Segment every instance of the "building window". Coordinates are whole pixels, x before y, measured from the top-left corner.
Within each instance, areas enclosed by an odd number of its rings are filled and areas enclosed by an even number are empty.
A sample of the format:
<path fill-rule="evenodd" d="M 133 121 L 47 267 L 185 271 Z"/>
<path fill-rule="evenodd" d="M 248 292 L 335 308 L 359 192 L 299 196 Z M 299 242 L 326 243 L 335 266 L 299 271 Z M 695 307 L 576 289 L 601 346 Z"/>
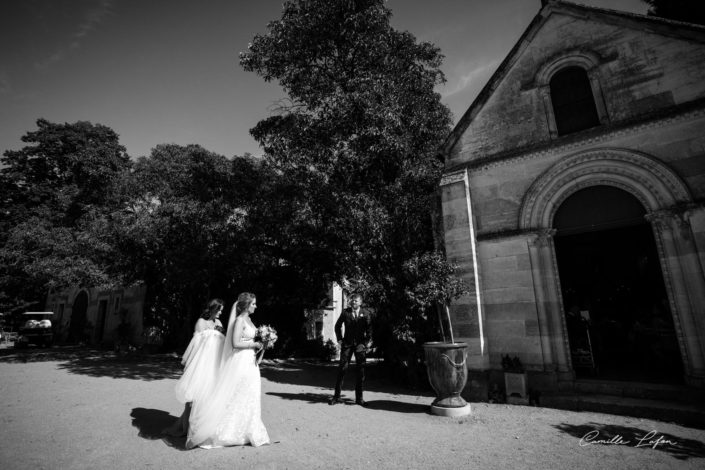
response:
<path fill-rule="evenodd" d="M 119 313 L 120 301 L 120 297 L 116 297 L 114 300 L 114 305 L 113 309 L 114 315 L 117 315 Z"/>
<path fill-rule="evenodd" d="M 320 338 L 323 337 L 323 322 L 321 321 L 316 321 L 315 324 L 315 334 L 316 338 Z"/>
<path fill-rule="evenodd" d="M 583 68 L 576 66 L 571 66 L 562 69 L 553 75 L 550 81 L 550 92 L 558 135 L 564 135 L 597 126 L 600 122 L 590 82 L 587 73 Z"/>

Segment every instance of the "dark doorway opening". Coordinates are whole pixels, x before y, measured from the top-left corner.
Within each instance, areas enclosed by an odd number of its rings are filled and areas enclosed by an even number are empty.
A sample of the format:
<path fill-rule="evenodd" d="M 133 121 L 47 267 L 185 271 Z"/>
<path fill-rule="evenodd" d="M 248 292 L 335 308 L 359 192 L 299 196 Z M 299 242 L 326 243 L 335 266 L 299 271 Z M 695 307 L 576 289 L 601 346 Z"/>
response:
<path fill-rule="evenodd" d="M 683 368 L 656 247 L 651 227 L 644 219 L 644 209 L 634 197 L 619 189 L 603 186 L 597 186 L 577 192 L 562 204 L 553 220 L 557 230 L 555 245 L 573 364 L 577 377 L 595 377 L 608 379 L 676 383 L 682 382 Z"/>
<path fill-rule="evenodd" d="M 80 292 L 74 301 L 72 308 L 69 330 L 69 334 L 68 341 L 71 342 L 85 341 L 85 330 L 87 323 L 87 317 L 88 297 L 85 292 Z"/>
<path fill-rule="evenodd" d="M 107 308 L 108 300 L 100 300 L 99 302 L 96 329 L 96 337 L 95 339 L 98 344 L 102 343 L 104 336 L 104 332 L 106 321 L 107 312 Z"/>

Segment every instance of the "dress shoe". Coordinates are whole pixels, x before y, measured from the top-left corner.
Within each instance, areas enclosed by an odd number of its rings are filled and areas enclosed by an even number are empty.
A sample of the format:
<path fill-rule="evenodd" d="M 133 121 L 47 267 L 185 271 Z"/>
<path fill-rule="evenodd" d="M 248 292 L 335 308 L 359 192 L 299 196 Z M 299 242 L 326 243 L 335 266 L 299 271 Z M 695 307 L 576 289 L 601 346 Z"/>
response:
<path fill-rule="evenodd" d="M 343 403 L 342 399 L 339 397 L 332 397 L 328 402 L 329 405 L 334 405 L 339 403 Z"/>

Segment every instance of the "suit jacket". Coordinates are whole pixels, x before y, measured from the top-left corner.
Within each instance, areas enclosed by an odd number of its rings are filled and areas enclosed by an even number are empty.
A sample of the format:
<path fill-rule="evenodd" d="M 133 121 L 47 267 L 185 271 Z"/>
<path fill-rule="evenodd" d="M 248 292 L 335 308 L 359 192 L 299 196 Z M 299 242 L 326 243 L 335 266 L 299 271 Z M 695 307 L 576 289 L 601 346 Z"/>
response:
<path fill-rule="evenodd" d="M 371 339 L 371 324 L 369 315 L 364 313 L 360 308 L 360 314 L 357 319 L 353 318 L 352 308 L 345 308 L 335 324 L 335 332 L 337 340 L 342 340 L 344 346 L 352 346 L 363 345 L 367 346 Z M 341 331 L 343 325 L 345 326 L 344 333 Z"/>

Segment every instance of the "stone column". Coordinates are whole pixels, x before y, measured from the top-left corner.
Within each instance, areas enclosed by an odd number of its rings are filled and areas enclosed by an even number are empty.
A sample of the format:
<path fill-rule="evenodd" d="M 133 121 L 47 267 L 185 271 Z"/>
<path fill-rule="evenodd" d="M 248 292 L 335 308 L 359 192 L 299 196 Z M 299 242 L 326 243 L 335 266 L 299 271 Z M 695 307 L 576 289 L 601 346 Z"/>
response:
<path fill-rule="evenodd" d="M 485 320 L 481 300 L 475 232 L 475 222 L 473 218 L 467 170 L 444 175 L 440 183 L 446 256 L 450 262 L 458 265 L 457 273 L 465 282 L 470 292 L 452 303 L 450 307 L 453 331 L 456 341 L 468 342 L 468 368 L 474 370 L 489 370 L 489 358 L 485 328 Z"/>
<path fill-rule="evenodd" d="M 546 117 L 546 120 L 549 132 L 550 138 L 553 139 L 557 138 L 558 134 L 554 111 L 551 98 L 550 89 L 549 84 L 544 84 L 539 89 L 539 95 L 543 103 Z"/>
<path fill-rule="evenodd" d="M 695 385 L 705 385 L 705 278 L 690 223 L 690 213 L 686 211 L 663 210 L 650 213 L 646 217 L 651 223 L 659 248 L 664 277 L 674 320 L 674 324 L 684 362 L 687 381 Z"/>
<path fill-rule="evenodd" d="M 599 77 L 600 79 L 600 72 L 597 67 L 593 67 L 586 71 L 587 73 L 590 84 L 596 109 L 600 123 L 604 125 L 609 124 L 610 120 L 601 87 Z"/>
<path fill-rule="evenodd" d="M 541 346 L 544 359 L 544 370 L 548 372 L 559 372 L 567 378 L 572 378 L 569 356 L 569 348 L 563 313 L 553 241 L 556 229 L 544 229 L 530 234 L 528 244 L 539 325 Z"/>

